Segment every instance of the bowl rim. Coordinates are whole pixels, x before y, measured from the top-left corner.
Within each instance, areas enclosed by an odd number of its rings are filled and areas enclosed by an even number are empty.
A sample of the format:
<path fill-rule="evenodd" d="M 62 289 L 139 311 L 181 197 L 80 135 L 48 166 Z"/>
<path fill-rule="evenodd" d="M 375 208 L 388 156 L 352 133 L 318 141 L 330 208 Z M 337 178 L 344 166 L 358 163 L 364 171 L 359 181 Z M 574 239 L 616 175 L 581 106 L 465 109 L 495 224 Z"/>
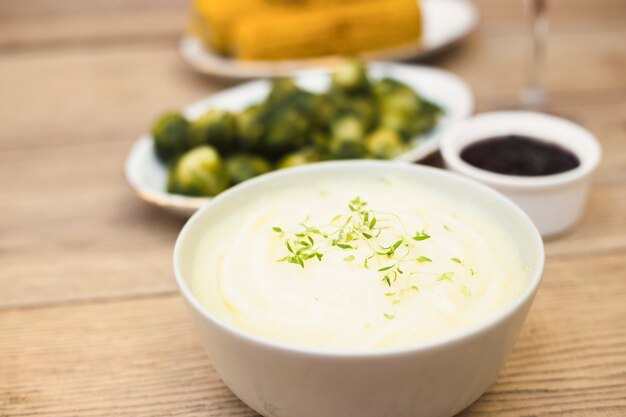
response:
<path fill-rule="evenodd" d="M 565 186 L 588 176 L 593 173 L 600 163 L 602 151 L 598 140 L 591 132 L 579 125 L 569 120 L 559 117 L 538 112 L 518 110 L 511 111 L 500 111 L 480 113 L 456 122 L 442 134 L 440 144 L 441 155 L 448 167 L 462 174 L 490 185 L 499 187 L 524 190 L 541 189 Z M 559 145 L 573 152 L 580 159 L 580 165 L 571 170 L 556 174 L 539 176 L 521 176 L 502 174 L 489 171 L 476 167 L 464 161 L 460 156 L 461 149 L 455 146 L 457 141 L 466 134 L 469 126 L 474 125 L 488 126 L 492 124 L 495 126 L 503 120 L 520 120 L 520 128 L 511 129 L 511 133 L 524 134 L 525 129 L 524 124 L 531 120 L 536 123 L 546 124 L 575 133 L 572 137 L 586 146 L 590 152 L 580 153 L 560 142 Z M 474 143 L 486 139 L 484 136 L 470 139 L 469 143 Z"/>
<path fill-rule="evenodd" d="M 277 350 L 286 355 L 303 355 L 341 359 L 352 358 L 377 358 L 387 356 L 408 355 L 453 345 L 475 337 L 494 329 L 516 313 L 532 300 L 540 284 L 544 270 L 545 256 L 543 241 L 535 225 L 525 213 L 507 197 L 495 190 L 477 181 L 437 168 L 421 165 L 405 164 L 389 161 L 350 160 L 319 162 L 272 172 L 259 176 L 233 187 L 218 195 L 193 214 L 183 227 L 176 240 L 173 257 L 173 266 L 176 282 L 181 294 L 189 306 L 204 319 L 231 335 L 248 343 L 254 344 L 261 348 Z M 270 182 L 296 174 L 308 173 L 313 174 L 323 171 L 337 169 L 349 171 L 355 169 L 372 170 L 388 168 L 400 171 L 421 171 L 427 175 L 443 177 L 448 180 L 462 183 L 480 193 L 487 194 L 509 210 L 522 222 L 522 227 L 527 229 L 533 242 L 533 250 L 537 259 L 536 266 L 532 272 L 527 286 L 515 301 L 484 322 L 470 328 L 443 338 L 421 343 L 386 348 L 367 350 L 353 350 L 312 347 L 294 344 L 262 336 L 240 328 L 230 323 L 213 313 L 199 302 L 185 280 L 180 266 L 184 242 L 199 221 L 212 206 L 235 195 L 254 188 L 261 183 Z"/>

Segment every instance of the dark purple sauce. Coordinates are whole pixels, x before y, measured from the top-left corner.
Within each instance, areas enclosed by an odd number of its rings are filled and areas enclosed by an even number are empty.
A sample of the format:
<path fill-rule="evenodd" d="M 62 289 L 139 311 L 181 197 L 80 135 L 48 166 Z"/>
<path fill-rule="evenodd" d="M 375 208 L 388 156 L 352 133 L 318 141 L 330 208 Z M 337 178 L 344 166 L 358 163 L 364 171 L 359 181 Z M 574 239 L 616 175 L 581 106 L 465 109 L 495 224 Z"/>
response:
<path fill-rule="evenodd" d="M 520 176 L 541 176 L 557 174 L 571 170 L 579 166 L 580 162 L 576 155 L 563 147 L 529 137 L 516 135 L 508 135 L 484 139 L 471 144 L 463 149 L 460 156 L 466 163 L 485 170 L 502 174 Z"/>

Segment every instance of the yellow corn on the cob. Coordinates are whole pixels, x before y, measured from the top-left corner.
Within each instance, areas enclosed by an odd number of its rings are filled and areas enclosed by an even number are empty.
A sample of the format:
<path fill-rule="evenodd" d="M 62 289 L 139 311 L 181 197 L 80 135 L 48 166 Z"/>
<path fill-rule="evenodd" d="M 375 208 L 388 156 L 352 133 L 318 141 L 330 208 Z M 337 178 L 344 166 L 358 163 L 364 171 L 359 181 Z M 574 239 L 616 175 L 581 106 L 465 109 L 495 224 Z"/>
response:
<path fill-rule="evenodd" d="M 308 6 L 297 10 L 283 8 L 269 12 L 245 16 L 238 19 L 234 26 L 234 47 L 236 56 L 242 59 L 258 59 L 273 60 L 339 54 L 353 54 L 358 52 L 389 47 L 418 40 L 422 30 L 421 11 L 415 0 L 371 0 L 366 2 L 328 7 L 316 7 Z"/>
<path fill-rule="evenodd" d="M 309 8 L 368 2 L 373 0 L 193 0 L 192 7 L 192 31 L 196 33 L 208 47 L 221 53 L 233 53 L 233 33 L 234 25 L 242 18 L 259 14 L 270 13 L 277 10 L 300 10 Z"/>
<path fill-rule="evenodd" d="M 271 7 L 269 0 L 193 0 L 192 13 L 194 30 L 206 45 L 221 53 L 227 53 L 231 51 L 232 39 L 232 26 L 234 21 L 238 18 L 252 14 L 266 11 L 268 7 Z"/>

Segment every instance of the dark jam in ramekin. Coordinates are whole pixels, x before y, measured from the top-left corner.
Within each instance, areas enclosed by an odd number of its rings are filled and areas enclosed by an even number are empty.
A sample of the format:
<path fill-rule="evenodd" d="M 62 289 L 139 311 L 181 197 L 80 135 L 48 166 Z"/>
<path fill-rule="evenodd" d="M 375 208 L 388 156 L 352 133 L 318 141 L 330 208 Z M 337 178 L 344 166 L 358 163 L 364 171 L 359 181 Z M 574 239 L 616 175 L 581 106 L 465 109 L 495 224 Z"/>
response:
<path fill-rule="evenodd" d="M 475 142 L 464 148 L 461 153 L 461 159 L 467 163 L 478 168 L 500 174 L 519 176 L 543 176 L 561 173 L 574 169 L 580 165 L 578 157 L 570 151 L 558 145 L 533 138 L 519 135 L 505 135 L 486 139 Z"/>

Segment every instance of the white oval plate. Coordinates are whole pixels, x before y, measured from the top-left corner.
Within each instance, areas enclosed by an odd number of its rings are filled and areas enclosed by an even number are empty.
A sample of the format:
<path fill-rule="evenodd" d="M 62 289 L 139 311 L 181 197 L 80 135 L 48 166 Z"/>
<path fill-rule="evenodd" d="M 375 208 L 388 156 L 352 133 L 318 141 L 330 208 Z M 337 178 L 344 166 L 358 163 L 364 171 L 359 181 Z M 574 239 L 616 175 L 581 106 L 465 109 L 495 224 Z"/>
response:
<path fill-rule="evenodd" d="M 395 159 L 404 162 L 415 162 L 437 151 L 440 137 L 446 128 L 456 121 L 471 115 L 474 105 L 473 96 L 468 86 L 458 77 L 447 71 L 426 67 L 379 62 L 368 64 L 368 74 L 374 79 L 389 77 L 405 83 L 412 88 L 421 96 L 441 106 L 445 113 L 434 129 L 427 134 L 412 139 L 415 147 Z M 191 197 L 168 193 L 166 189 L 167 179 L 167 167 L 156 158 L 152 136 L 148 132 L 138 139 L 132 148 L 125 162 L 125 178 L 132 189 L 143 199 L 148 202 L 187 216 L 191 214 L 210 199 L 206 197 Z M 199 117 L 208 110 L 215 107 L 232 111 L 240 111 L 253 104 L 263 101 L 268 95 L 271 83 L 267 79 L 245 83 L 212 95 L 187 107 L 183 112 L 186 117 L 193 120 Z M 320 68 L 300 71 L 293 74 L 296 83 L 304 89 L 315 92 L 322 92 L 327 90 L 330 84 L 330 77 L 327 70 Z"/>
<path fill-rule="evenodd" d="M 422 0 L 422 8 L 424 24 L 424 35 L 421 42 L 416 42 L 392 48 L 363 53 L 362 57 L 367 60 L 413 60 L 423 58 L 451 46 L 470 34 L 479 21 L 479 13 L 474 4 L 467 0 Z M 220 55 L 204 47 L 200 39 L 192 35 L 184 35 L 178 45 L 178 51 L 181 59 L 197 71 L 204 74 L 228 78 L 250 78 L 261 77 L 266 78 L 290 75 L 293 71 L 309 67 L 332 66 L 336 61 L 338 57 L 324 57 L 304 59 L 275 61 L 245 61 Z"/>

